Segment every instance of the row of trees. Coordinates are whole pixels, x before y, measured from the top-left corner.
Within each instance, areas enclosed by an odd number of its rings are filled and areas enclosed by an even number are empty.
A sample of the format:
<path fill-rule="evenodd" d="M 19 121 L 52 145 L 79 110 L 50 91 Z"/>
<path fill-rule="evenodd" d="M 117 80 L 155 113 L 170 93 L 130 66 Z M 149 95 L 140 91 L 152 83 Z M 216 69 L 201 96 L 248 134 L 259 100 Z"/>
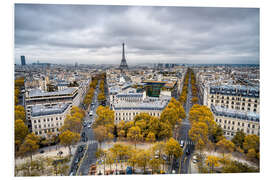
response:
<path fill-rule="evenodd" d="M 167 142 L 161 141 L 154 144 L 151 148 L 147 149 L 137 149 L 127 145 L 120 144 L 116 144 L 108 150 L 99 149 L 96 153 L 97 158 L 103 162 L 105 172 L 105 164 L 109 165 L 110 169 L 112 164 L 116 164 L 116 168 L 119 162 L 121 167 L 123 162 L 135 168 L 141 168 L 145 173 L 147 167 L 151 168 L 153 173 L 161 173 L 162 166 L 163 164 L 163 172 L 165 168 L 165 164 L 169 163 L 171 167 L 174 158 L 181 158 L 183 151 L 178 142 L 174 138 L 170 138 Z"/>
<path fill-rule="evenodd" d="M 186 103 L 188 91 L 189 74 L 189 69 L 188 69 L 184 78 L 184 81 L 181 94 L 180 93 L 179 100 L 182 105 L 184 105 Z"/>
<path fill-rule="evenodd" d="M 64 119 L 64 124 L 60 129 L 60 136 L 59 134 L 60 144 L 62 145 L 69 148 L 69 152 L 71 156 L 71 149 L 72 145 L 75 145 L 80 139 L 80 134 L 82 127 L 83 119 L 85 115 L 85 112 L 81 109 L 79 107 L 73 106 L 70 111 L 70 114 L 66 116 L 65 121 Z"/>
<path fill-rule="evenodd" d="M 96 111 L 97 117 L 94 123 L 93 124 L 93 129 L 95 137 L 95 138 L 99 143 L 100 145 L 100 147 L 102 142 L 108 140 L 112 140 L 114 137 L 115 126 L 114 123 L 114 111 L 112 110 L 107 106 L 99 106 Z"/>
<path fill-rule="evenodd" d="M 95 135 L 96 139 L 100 142 L 100 144 L 104 141 L 113 139 L 114 136 L 118 137 L 121 140 L 129 140 L 134 142 L 135 147 L 138 142 L 143 141 L 154 142 L 155 140 L 159 140 L 168 139 L 173 136 L 178 139 L 178 133 L 172 133 L 175 132 L 179 132 L 179 127 L 180 129 L 182 120 L 186 117 L 185 111 L 180 102 L 172 98 L 170 102 L 167 107 L 163 111 L 160 117 L 151 116 L 147 113 L 141 113 L 135 116 L 133 121 L 126 122 L 122 121 L 116 126 L 114 124 L 114 111 L 109 109 L 109 107 L 98 106 L 97 111 L 97 118 L 93 125 Z"/>
<path fill-rule="evenodd" d="M 87 108 L 92 102 L 92 101 L 96 87 L 98 83 L 98 81 L 97 77 L 93 77 L 91 82 L 89 86 L 89 89 L 85 97 L 83 102 L 86 106 Z"/>
<path fill-rule="evenodd" d="M 106 100 L 105 93 L 105 86 L 104 88 L 106 77 L 106 73 L 104 73 L 99 76 L 100 80 L 100 84 L 99 87 L 100 91 L 97 98 L 98 98 L 98 102 L 99 100 L 100 102 Z"/>
<path fill-rule="evenodd" d="M 192 96 L 192 102 L 193 104 L 197 104 L 198 102 L 198 90 L 196 84 L 196 80 L 194 72 L 191 70 L 189 70 L 191 75 L 191 82 Z"/>
<path fill-rule="evenodd" d="M 195 104 L 191 109 L 189 113 L 189 119 L 191 123 L 191 128 L 189 131 L 189 136 L 195 144 L 195 148 L 199 151 L 199 155 L 201 159 L 199 165 L 199 169 L 203 171 L 203 165 L 204 159 L 203 150 L 206 148 L 212 150 L 217 148 L 222 154 L 223 158 L 223 166 L 227 166 L 226 161 L 225 153 L 231 153 L 235 151 L 245 154 L 246 158 L 258 162 L 259 160 L 259 137 L 256 135 L 246 135 L 241 131 L 237 132 L 232 140 L 227 140 L 223 135 L 223 131 L 221 127 L 217 125 L 215 121 L 214 122 L 214 117 L 212 113 L 208 107 Z M 215 163 L 218 160 L 210 157 L 210 159 L 207 159 L 207 164 L 211 164 L 210 167 L 216 167 Z M 233 165 L 230 162 L 229 165 Z M 213 161 L 212 163 L 209 161 Z"/>

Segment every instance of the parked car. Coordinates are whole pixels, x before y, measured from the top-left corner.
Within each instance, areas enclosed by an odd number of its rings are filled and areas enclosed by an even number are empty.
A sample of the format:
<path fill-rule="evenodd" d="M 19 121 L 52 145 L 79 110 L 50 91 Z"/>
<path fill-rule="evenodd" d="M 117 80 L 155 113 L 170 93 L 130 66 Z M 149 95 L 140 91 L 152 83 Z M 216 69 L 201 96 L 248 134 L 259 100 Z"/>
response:
<path fill-rule="evenodd" d="M 40 150 L 40 152 L 41 154 L 45 152 L 44 150 Z"/>

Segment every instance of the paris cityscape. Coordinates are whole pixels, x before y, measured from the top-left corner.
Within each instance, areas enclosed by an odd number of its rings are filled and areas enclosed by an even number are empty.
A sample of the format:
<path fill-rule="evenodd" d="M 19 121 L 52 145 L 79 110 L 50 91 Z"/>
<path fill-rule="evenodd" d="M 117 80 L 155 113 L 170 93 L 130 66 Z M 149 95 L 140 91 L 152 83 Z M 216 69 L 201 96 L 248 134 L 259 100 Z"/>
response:
<path fill-rule="evenodd" d="M 14 109 L 14 176 L 69 176 L 159 174 L 237 173 L 260 173 L 260 72 L 259 49 L 259 10 L 255 8 L 213 8 L 117 6 L 26 4 L 15 4 L 14 9 L 15 16 Z"/>

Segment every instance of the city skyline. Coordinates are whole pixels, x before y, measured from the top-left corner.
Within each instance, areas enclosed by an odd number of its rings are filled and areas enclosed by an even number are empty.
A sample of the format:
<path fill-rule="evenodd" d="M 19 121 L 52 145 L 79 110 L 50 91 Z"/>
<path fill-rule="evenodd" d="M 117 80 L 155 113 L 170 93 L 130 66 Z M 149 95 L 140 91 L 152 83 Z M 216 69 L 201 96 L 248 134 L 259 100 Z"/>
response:
<path fill-rule="evenodd" d="M 20 65 L 20 56 L 25 54 L 27 63 L 42 62 L 65 64 L 73 64 L 77 62 L 80 64 L 119 64 L 121 60 L 121 43 L 126 43 L 126 57 L 128 64 L 153 63 L 157 63 L 202 64 L 259 64 L 259 8 L 228 8 L 176 7 L 104 6 L 82 5 L 67 5 L 15 4 L 15 63 Z"/>

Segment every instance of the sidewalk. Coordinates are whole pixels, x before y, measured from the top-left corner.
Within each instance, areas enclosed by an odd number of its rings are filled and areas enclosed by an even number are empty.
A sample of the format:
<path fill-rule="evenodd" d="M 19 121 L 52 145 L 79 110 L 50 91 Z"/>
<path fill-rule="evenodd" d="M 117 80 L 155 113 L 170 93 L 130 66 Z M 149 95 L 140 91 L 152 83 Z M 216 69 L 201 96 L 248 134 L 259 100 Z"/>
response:
<path fill-rule="evenodd" d="M 60 146 L 62 147 L 58 147 L 57 150 L 54 148 L 50 148 L 46 147 L 47 151 L 46 149 L 45 152 L 41 154 L 41 153 L 38 152 L 42 149 L 44 150 L 44 148 L 39 149 L 36 154 L 33 155 L 33 160 L 39 159 L 42 158 L 50 157 L 54 157 L 59 156 L 56 154 L 60 151 L 62 151 L 63 152 L 62 157 L 69 155 L 69 151 L 68 147 L 66 147 Z M 24 163 L 30 159 L 30 157 L 28 156 L 26 157 L 20 158 L 16 158 L 15 163 L 16 161 L 16 165 L 18 165 L 22 163 Z M 76 150 L 77 146 L 77 145 L 71 148 L 71 153 L 74 154 Z"/>

